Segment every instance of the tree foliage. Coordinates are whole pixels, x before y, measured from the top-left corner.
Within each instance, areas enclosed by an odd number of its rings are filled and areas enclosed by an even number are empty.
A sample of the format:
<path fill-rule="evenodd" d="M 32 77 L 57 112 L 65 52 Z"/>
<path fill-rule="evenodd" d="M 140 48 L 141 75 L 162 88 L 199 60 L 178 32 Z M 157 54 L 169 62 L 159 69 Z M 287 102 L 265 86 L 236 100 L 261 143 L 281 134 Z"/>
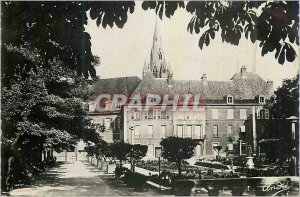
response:
<path fill-rule="evenodd" d="M 88 142 L 90 141 L 96 143 L 99 136 L 95 131 L 98 125 L 92 123 L 86 113 L 86 106 L 85 101 L 90 95 L 89 91 L 87 87 L 88 83 L 86 79 L 82 78 L 78 78 L 76 72 L 67 68 L 60 60 L 46 61 L 39 53 L 37 49 L 30 50 L 30 49 L 22 47 L 7 47 L 7 49 L 24 57 L 27 61 L 36 66 L 37 69 L 23 70 L 21 66 L 17 67 L 14 76 L 9 78 L 10 84 L 1 88 L 1 108 L 2 122 L 1 126 L 2 134 L 1 139 L 2 157 L 2 161 L 5 162 L 5 158 L 10 155 L 17 156 L 24 168 L 33 167 L 40 164 L 42 151 L 54 149 L 59 152 L 70 147 L 75 145 L 79 138 Z M 48 67 L 48 69 L 40 69 L 44 67 Z M 8 76 L 2 75 L 3 78 Z M 1 172 L 5 172 L 4 168 Z"/>
<path fill-rule="evenodd" d="M 115 142 L 110 145 L 110 148 L 112 157 L 113 157 L 120 161 L 121 165 L 122 163 L 122 161 L 129 160 L 131 163 L 133 167 L 136 161 L 141 159 L 146 156 L 147 151 L 148 147 L 146 145 L 134 144 L 133 145 L 122 141 L 118 142 Z"/>
<path fill-rule="evenodd" d="M 257 41 L 261 49 L 261 55 L 263 56 L 272 51 L 279 64 L 284 64 L 285 60 L 289 62 L 293 62 L 296 56 L 295 45 L 299 45 L 299 38 L 298 34 L 299 26 L 299 1 L 244 1 L 190 1 L 185 5 L 183 1 L 172 2 L 162 1 L 144 1 L 142 7 L 145 9 L 154 9 L 161 19 L 164 15 L 169 18 L 174 14 L 178 7 L 183 8 L 185 7 L 187 12 L 193 15 L 186 29 L 191 33 L 201 34 L 199 41 L 199 46 L 202 50 L 204 45 L 208 46 L 219 31 L 221 34 L 222 41 L 238 46 L 240 40 L 243 36 L 253 43 Z"/>
<path fill-rule="evenodd" d="M 24 62 L 24 58 L 13 53 L 9 53 L 6 49 L 5 45 L 10 45 L 18 47 L 22 45 L 28 44 L 30 48 L 36 48 L 40 50 L 40 55 L 47 60 L 53 60 L 53 58 L 58 58 L 63 62 L 66 67 L 76 71 L 78 75 L 96 77 L 95 66 L 100 63 L 99 58 L 93 55 L 91 49 L 91 36 L 84 30 L 88 20 L 87 13 L 89 11 L 91 17 L 99 27 L 100 23 L 105 29 L 108 24 L 111 28 L 115 24 L 121 29 L 127 20 L 127 11 L 134 12 L 135 2 L 81 2 L 77 1 L 73 2 L 68 1 L 62 2 L 35 2 L 31 1 L 25 2 L 5 2 L 1 2 L 2 49 L 2 66 L 1 70 L 4 74 L 12 76 L 14 71 L 17 66 Z M 29 64 L 22 64 L 29 71 L 35 65 Z"/>
<path fill-rule="evenodd" d="M 271 113 L 274 118 L 284 119 L 293 116 L 299 117 L 299 74 L 296 74 L 298 75 L 291 79 L 284 79 L 281 87 L 278 88 L 274 93 L 275 93 L 275 97 L 273 97 L 271 103 L 269 103 L 267 107 L 269 108 Z"/>
<path fill-rule="evenodd" d="M 129 143 L 121 142 L 115 142 L 111 144 L 111 148 L 112 156 L 120 161 L 121 165 L 123 163 L 121 162 L 127 160 L 127 156 L 131 150 L 131 145 Z"/>
<path fill-rule="evenodd" d="M 189 138 L 182 138 L 173 136 L 169 136 L 171 137 L 164 138 L 160 143 L 162 147 L 162 157 L 166 159 L 171 162 L 175 162 L 177 165 L 179 174 L 181 174 L 181 167 L 182 161 L 191 158 L 194 154 L 194 150 L 195 148 L 198 144 L 198 140 L 193 139 Z"/>
<path fill-rule="evenodd" d="M 131 149 L 127 155 L 128 160 L 131 162 L 132 169 L 133 173 L 135 170 L 134 166 L 135 166 L 136 161 L 138 161 L 142 159 L 142 158 L 146 156 L 148 148 L 148 146 L 146 145 L 137 144 L 133 144 L 132 146 L 131 144 Z"/>

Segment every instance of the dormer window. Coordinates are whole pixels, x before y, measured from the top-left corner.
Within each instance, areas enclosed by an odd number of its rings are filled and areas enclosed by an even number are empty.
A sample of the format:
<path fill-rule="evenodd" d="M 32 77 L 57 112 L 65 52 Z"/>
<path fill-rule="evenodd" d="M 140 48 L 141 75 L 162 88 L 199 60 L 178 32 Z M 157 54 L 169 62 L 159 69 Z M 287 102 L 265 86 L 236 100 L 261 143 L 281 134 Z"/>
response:
<path fill-rule="evenodd" d="M 259 95 L 259 103 L 265 103 L 265 96 L 263 95 Z"/>
<path fill-rule="evenodd" d="M 233 96 L 231 95 L 227 95 L 227 104 L 233 104 Z"/>

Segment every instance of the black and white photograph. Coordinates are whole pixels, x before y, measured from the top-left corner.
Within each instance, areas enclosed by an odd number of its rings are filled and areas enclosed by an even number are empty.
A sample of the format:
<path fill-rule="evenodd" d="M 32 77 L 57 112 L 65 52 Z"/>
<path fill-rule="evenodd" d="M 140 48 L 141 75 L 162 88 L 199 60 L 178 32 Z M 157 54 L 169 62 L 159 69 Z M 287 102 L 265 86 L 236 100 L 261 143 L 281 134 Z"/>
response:
<path fill-rule="evenodd" d="M 299 1 L 250 1 L 223 0 L 219 1 L 138 1 L 1 1 L 1 192 L 2 196 L 299 196 L 299 12 Z"/>

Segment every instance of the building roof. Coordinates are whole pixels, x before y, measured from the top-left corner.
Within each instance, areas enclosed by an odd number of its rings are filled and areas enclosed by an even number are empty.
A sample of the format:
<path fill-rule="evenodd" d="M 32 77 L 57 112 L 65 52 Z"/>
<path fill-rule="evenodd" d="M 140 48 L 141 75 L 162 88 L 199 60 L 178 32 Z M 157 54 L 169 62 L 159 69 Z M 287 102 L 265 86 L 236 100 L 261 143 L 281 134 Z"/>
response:
<path fill-rule="evenodd" d="M 96 94 L 122 94 L 130 96 L 134 91 L 140 82 L 142 80 L 138 77 L 136 76 L 133 76 L 129 77 L 124 77 L 112 78 L 100 79 L 96 82 L 94 84 L 91 88 L 92 91 Z"/>
<path fill-rule="evenodd" d="M 203 99 L 208 101 L 210 100 L 221 101 L 225 99 L 226 95 L 232 95 L 235 100 L 254 100 L 259 94 L 263 94 L 267 97 L 271 96 L 272 92 L 272 87 L 270 88 L 268 83 L 256 74 L 247 72 L 243 73 L 237 73 L 228 81 L 213 81 L 191 80 L 178 80 L 158 79 L 154 78 L 151 73 L 147 73 L 140 83 L 137 87 L 133 94 L 140 94 L 142 97 L 148 94 L 155 94 L 162 95 L 166 94 L 173 95 L 178 94 L 182 95 L 187 94 L 192 94 L 194 95 L 199 94 Z"/>

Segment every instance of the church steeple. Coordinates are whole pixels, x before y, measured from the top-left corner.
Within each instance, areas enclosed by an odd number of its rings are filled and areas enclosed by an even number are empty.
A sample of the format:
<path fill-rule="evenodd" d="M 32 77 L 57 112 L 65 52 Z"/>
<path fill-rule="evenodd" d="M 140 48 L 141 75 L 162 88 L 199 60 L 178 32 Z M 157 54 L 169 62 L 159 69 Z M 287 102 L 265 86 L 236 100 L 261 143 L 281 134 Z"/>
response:
<path fill-rule="evenodd" d="M 153 42 L 150 57 L 150 62 L 149 66 L 144 65 L 144 68 L 143 73 L 147 72 L 145 68 L 148 67 L 149 71 L 152 73 L 155 78 L 167 78 L 171 72 L 169 67 L 167 64 L 165 56 L 165 52 L 163 48 L 162 38 L 161 34 L 162 30 L 161 23 L 160 25 L 161 21 L 157 16 L 156 21 L 155 28 L 153 38 Z"/>

